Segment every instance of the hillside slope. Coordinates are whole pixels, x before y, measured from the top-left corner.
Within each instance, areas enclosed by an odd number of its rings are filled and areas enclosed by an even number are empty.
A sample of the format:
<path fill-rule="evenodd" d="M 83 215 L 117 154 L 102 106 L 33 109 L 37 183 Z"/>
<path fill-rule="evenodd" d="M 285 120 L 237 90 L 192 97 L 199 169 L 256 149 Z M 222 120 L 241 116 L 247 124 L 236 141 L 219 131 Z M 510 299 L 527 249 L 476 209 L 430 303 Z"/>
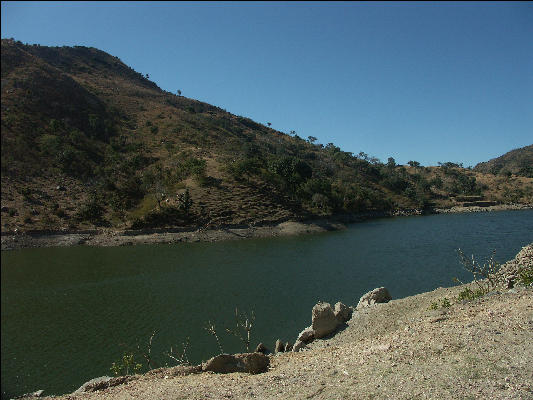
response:
<path fill-rule="evenodd" d="M 533 178 L 533 145 L 529 145 L 521 148 L 510 151 L 499 157 L 477 164 L 473 170 L 478 172 L 504 175 L 513 174 Z"/>
<path fill-rule="evenodd" d="M 504 180 L 495 183 L 491 176 L 485 184 L 483 175 L 446 163 L 438 168 L 425 168 L 414 163 L 409 167 L 399 166 L 391 159 L 385 164 L 361 152 L 357 155 L 343 151 L 332 143 L 324 145 L 276 130 L 208 104 L 167 92 L 111 55 L 93 48 L 28 45 L 2 38 L 1 113 L 2 232 L 41 230 L 79 230 L 106 227 L 114 229 L 258 225 L 360 212 L 452 206 L 457 202 L 456 196 L 474 196 L 479 201 L 533 203 L 533 179 Z"/>

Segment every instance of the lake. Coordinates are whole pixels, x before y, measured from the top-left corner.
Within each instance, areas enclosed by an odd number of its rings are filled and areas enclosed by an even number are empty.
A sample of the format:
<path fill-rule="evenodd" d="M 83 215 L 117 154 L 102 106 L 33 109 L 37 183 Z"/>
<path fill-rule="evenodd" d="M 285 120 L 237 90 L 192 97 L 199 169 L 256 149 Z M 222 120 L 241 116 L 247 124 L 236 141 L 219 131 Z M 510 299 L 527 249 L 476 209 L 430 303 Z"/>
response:
<path fill-rule="evenodd" d="M 176 365 L 166 354 L 172 346 L 176 351 L 187 338 L 191 339 L 187 352 L 191 362 L 198 363 L 218 353 L 217 342 L 204 328 L 209 320 L 215 325 L 225 352 L 243 352 L 240 340 L 224 331 L 235 326 L 235 309 L 256 316 L 252 332 L 252 347 L 263 341 L 271 351 L 277 338 L 293 342 L 299 332 L 310 324 L 312 306 L 320 301 L 356 305 L 361 294 L 380 286 L 386 286 L 395 299 L 454 284 L 452 278 L 456 276 L 465 281 L 472 279 L 459 262 L 456 250 L 460 248 L 485 260 L 495 249 L 497 261 L 504 262 L 513 257 L 524 245 L 533 242 L 533 210 L 485 213 L 454 214 L 377 219 L 350 225 L 347 230 L 303 236 L 207 243 L 189 243 L 99 248 L 79 246 L 67 248 L 28 249 L 1 252 L 1 375 L 2 397 L 7 398 L 44 388 L 46 394 L 70 393 L 92 378 L 112 374 L 109 367 L 126 352 L 145 351 L 153 331 L 152 355 L 158 365 Z"/>

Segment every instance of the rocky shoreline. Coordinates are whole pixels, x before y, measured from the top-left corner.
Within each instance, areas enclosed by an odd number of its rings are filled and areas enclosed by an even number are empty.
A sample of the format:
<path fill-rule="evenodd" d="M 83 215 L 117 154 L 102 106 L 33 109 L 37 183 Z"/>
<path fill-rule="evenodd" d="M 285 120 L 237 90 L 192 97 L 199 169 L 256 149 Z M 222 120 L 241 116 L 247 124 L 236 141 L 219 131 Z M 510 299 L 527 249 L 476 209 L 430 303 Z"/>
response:
<path fill-rule="evenodd" d="M 347 307 L 338 303 L 334 309 L 327 303 L 319 303 L 312 309 L 312 325 L 300 333 L 298 340 L 305 339 L 305 345 L 291 351 L 278 351 L 267 356 L 257 353 L 216 356 L 200 366 L 182 366 L 153 370 L 143 375 L 98 378 L 87 383 L 74 393 L 52 398 L 93 400 L 142 398 L 147 400 L 182 398 L 192 399 L 221 398 L 249 399 L 358 398 L 362 399 L 383 398 L 407 399 L 418 398 L 458 399 L 464 398 L 519 399 L 533 398 L 533 389 L 530 378 L 533 372 L 533 287 L 531 283 L 508 286 L 509 282 L 504 278 L 520 269 L 533 270 L 533 243 L 524 247 L 515 258 L 501 266 L 497 289 L 475 300 L 461 300 L 458 295 L 467 285 L 439 289 L 417 295 L 394 300 L 384 288 L 379 288 L 362 296 L 356 307 Z M 42 397 L 42 390 L 25 396 L 29 398 Z M 437 302 L 444 305 L 434 307 Z"/>
<path fill-rule="evenodd" d="M 10 250 L 27 248 L 50 247 L 62 247 L 82 245 L 105 247 L 114 246 L 125 246 L 141 244 L 164 244 L 185 242 L 210 242 L 251 238 L 260 238 L 295 235 L 324 232 L 345 229 L 347 223 L 352 223 L 374 218 L 451 213 L 486 212 L 533 209 L 533 204 L 503 204 L 485 207 L 475 206 L 457 206 L 447 209 L 438 208 L 427 211 L 418 209 L 406 210 L 398 210 L 391 212 L 373 212 L 354 215 L 340 215 L 325 219 L 301 221 L 286 221 L 275 224 L 267 224 L 260 226 L 231 226 L 212 229 L 194 228 L 186 228 L 118 231 L 109 229 L 66 232 L 57 231 L 53 232 L 2 232 L 1 239 L 1 250 Z"/>

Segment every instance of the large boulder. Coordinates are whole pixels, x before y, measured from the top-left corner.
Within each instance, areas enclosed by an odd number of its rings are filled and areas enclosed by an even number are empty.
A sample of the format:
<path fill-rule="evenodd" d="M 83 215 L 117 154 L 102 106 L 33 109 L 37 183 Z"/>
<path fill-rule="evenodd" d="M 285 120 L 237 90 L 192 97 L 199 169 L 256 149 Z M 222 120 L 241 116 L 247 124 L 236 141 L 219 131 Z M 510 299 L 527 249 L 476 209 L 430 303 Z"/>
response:
<path fill-rule="evenodd" d="M 92 379 L 84 384 L 74 392 L 75 394 L 82 393 L 92 392 L 104 389 L 114 385 L 112 384 L 118 379 L 111 377 L 107 376 L 103 376 Z M 124 377 L 118 377 L 121 378 L 126 378 Z"/>
<path fill-rule="evenodd" d="M 284 352 L 285 345 L 284 344 L 280 339 L 278 339 L 275 344 L 275 353 L 277 353 Z"/>
<path fill-rule="evenodd" d="M 315 338 L 321 338 L 326 336 L 334 331 L 338 327 L 338 322 L 333 309 L 329 303 L 322 302 L 315 305 L 312 310 L 312 329 L 313 329 Z"/>
<path fill-rule="evenodd" d="M 306 343 L 302 341 L 298 340 L 297 340 L 292 349 L 293 352 L 298 352 L 305 347 L 306 347 Z"/>
<path fill-rule="evenodd" d="M 381 303 L 385 303 L 389 302 L 392 298 L 388 291 L 385 287 L 381 287 L 373 290 L 363 295 L 360 299 L 358 304 L 356 308 L 359 309 L 370 306 L 374 304 Z"/>
<path fill-rule="evenodd" d="M 255 352 L 265 354 L 269 352 L 265 345 L 263 343 L 259 343 L 255 350 Z"/>
<path fill-rule="evenodd" d="M 247 373 L 256 374 L 267 370 L 269 363 L 269 357 L 261 353 L 243 353 L 241 354 L 236 354 L 232 355 L 228 354 L 222 354 L 214 357 L 202 364 L 202 371 L 210 371 L 218 373 L 247 372 Z"/>
<path fill-rule="evenodd" d="M 335 305 L 334 312 L 336 318 L 339 324 L 345 323 L 346 322 L 351 318 L 352 314 L 352 309 L 341 302 L 337 302 Z"/>
<path fill-rule="evenodd" d="M 315 333 L 312 327 L 313 326 L 310 326 L 306 328 L 298 335 L 297 341 L 302 341 L 300 342 L 308 343 L 313 341 L 315 337 Z"/>

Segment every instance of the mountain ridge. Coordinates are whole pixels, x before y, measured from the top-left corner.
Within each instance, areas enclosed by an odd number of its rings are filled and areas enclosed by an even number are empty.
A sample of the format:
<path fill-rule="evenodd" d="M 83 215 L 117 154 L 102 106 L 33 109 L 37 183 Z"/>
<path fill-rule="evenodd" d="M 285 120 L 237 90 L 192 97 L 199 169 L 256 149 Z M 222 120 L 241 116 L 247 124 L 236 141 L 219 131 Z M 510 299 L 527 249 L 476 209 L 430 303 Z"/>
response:
<path fill-rule="evenodd" d="M 502 155 L 489 160 L 488 161 L 479 163 L 474 167 L 474 171 L 486 173 L 491 173 L 495 175 L 507 175 L 512 174 L 529 177 L 533 177 L 533 145 L 529 145 L 521 148 L 514 149 Z"/>

